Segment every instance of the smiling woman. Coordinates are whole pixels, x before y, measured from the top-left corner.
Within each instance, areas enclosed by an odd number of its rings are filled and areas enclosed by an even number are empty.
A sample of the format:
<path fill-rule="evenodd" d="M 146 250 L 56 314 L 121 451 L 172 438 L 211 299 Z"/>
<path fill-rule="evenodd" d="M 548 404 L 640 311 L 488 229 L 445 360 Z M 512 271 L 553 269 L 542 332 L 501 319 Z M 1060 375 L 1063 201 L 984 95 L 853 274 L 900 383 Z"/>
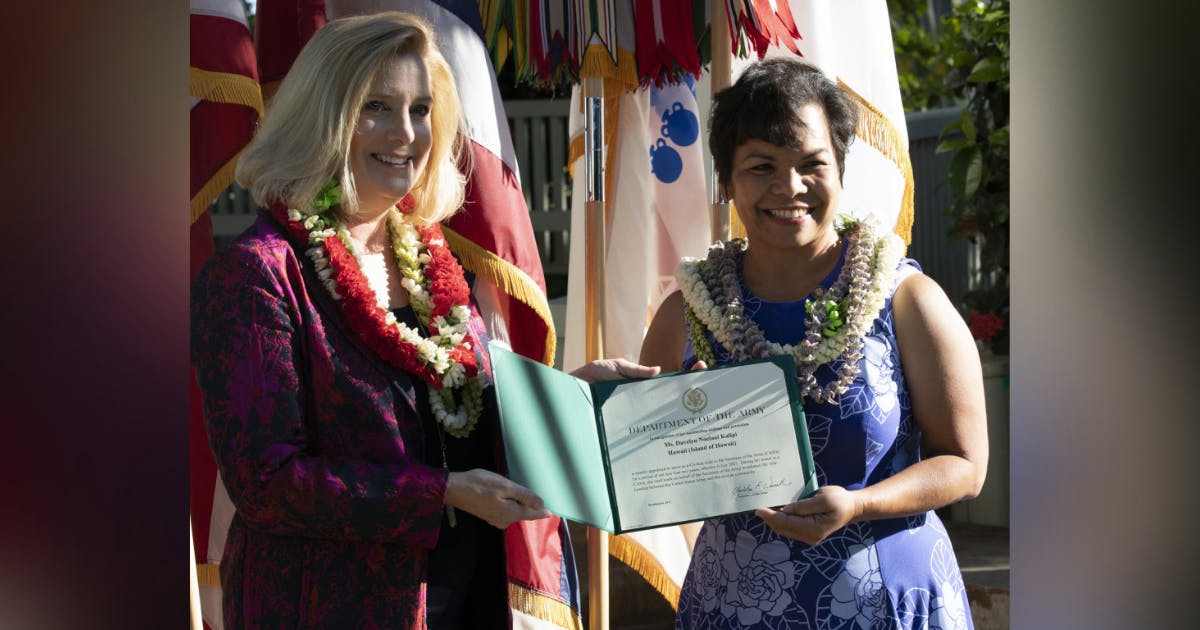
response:
<path fill-rule="evenodd" d="M 236 507 L 221 565 L 225 627 L 424 627 L 498 627 L 508 618 L 502 529 L 516 520 L 547 517 L 538 496 L 502 476 L 486 355 L 486 337 L 461 268 L 447 248 L 436 222 L 459 209 L 465 177 L 457 167 L 461 111 L 450 72 L 424 22 L 406 14 L 390 13 L 331 21 L 301 51 L 239 164 L 237 178 L 267 210 L 249 230 L 213 256 L 192 285 L 192 358 L 203 395 L 207 433 L 225 485 Z"/>
<path fill-rule="evenodd" d="M 724 196 L 733 200 L 748 237 L 762 254 L 747 258 L 745 272 L 759 288 L 761 297 L 777 301 L 800 299 L 806 296 L 837 260 L 839 236 L 832 228 L 841 189 L 840 176 L 825 114 L 819 105 L 809 104 L 797 109 L 797 133 L 792 146 L 785 147 L 764 140 L 749 139 L 734 150 L 733 171 L 725 188 Z M 807 279 L 798 283 L 792 277 L 774 287 L 768 281 L 777 276 L 767 268 L 759 268 L 755 263 L 770 260 L 767 250 L 771 250 L 771 256 L 785 256 L 790 251 L 806 251 L 810 258 L 794 266 L 798 270 L 807 270 Z"/>
<path fill-rule="evenodd" d="M 406 54 L 386 61 L 371 85 L 355 126 L 355 133 L 349 149 L 349 158 L 358 200 L 358 219 L 365 220 L 384 214 L 413 188 L 417 175 L 424 172 L 432 140 L 432 131 L 430 118 L 432 97 L 428 74 L 418 55 Z"/>
<path fill-rule="evenodd" d="M 939 288 L 903 252 L 903 243 L 888 231 L 838 214 L 845 152 L 854 137 L 856 112 L 841 89 L 815 68 L 791 59 L 773 59 L 748 66 L 734 85 L 714 96 L 710 124 L 710 145 L 719 182 L 745 226 L 748 238 L 713 245 L 706 259 L 684 259 L 675 273 L 681 288 L 660 306 L 642 347 L 641 362 L 674 370 L 787 354 L 795 360 L 820 488 L 815 495 L 781 506 L 710 520 L 701 529 L 679 600 L 677 628 L 882 627 L 970 628 L 966 592 L 947 534 L 934 509 L 979 493 L 988 457 L 980 362 L 964 322 Z"/>
<path fill-rule="evenodd" d="M 225 627 L 416 628 L 436 630 L 507 627 L 511 622 L 503 530 L 514 522 L 550 516 L 535 493 L 505 478 L 485 327 L 467 279 L 438 225 L 464 202 L 463 119 L 453 77 L 424 20 L 394 12 L 333 20 L 320 29 L 300 52 L 237 167 L 237 179 L 264 208 L 255 224 L 211 257 L 192 284 L 192 360 L 203 397 L 207 437 L 235 510 L 220 566 Z M 596 361 L 576 373 L 586 380 L 649 376 L 657 371 L 626 363 Z"/>

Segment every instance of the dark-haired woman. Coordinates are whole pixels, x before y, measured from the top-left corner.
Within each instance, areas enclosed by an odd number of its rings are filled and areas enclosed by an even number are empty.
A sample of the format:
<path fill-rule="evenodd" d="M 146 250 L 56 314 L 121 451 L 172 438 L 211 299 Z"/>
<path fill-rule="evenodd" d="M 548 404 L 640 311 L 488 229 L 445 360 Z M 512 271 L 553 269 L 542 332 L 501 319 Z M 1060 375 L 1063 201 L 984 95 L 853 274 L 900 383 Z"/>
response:
<path fill-rule="evenodd" d="M 673 370 L 781 354 L 795 357 L 820 488 L 815 495 L 786 505 L 707 521 L 699 533 L 680 599 L 676 628 L 972 628 L 965 587 L 946 531 L 933 509 L 977 495 L 983 483 L 988 454 L 981 370 L 977 352 L 964 322 L 940 288 L 903 254 L 903 242 L 884 229 L 838 214 L 846 150 L 854 136 L 857 110 L 846 94 L 816 68 L 792 59 L 772 59 L 754 64 L 713 100 L 709 144 L 722 190 L 733 202 L 749 238 L 714 245 L 705 260 L 683 260 L 676 272 L 681 288 L 660 307 L 642 348 L 641 362 Z"/>

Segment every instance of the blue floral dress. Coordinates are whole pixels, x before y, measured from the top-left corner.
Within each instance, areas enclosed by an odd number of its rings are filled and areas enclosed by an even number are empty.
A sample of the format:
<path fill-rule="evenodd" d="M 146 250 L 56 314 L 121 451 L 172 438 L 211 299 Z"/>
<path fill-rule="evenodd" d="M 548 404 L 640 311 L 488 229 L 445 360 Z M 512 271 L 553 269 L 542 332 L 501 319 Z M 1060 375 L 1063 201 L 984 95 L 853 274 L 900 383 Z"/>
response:
<path fill-rule="evenodd" d="M 676 629 L 786 628 L 873 629 L 952 629 L 973 628 L 964 583 L 944 525 L 932 510 L 916 516 L 851 523 L 815 546 L 777 535 L 752 511 L 705 522 L 699 535 L 681 591 Z M 819 484 L 857 489 L 880 481 L 920 460 L 920 438 L 900 364 L 890 296 L 865 340 L 859 375 L 836 404 L 817 404 L 806 398 L 804 404 Z M 785 303 L 767 302 L 750 293 L 741 279 L 745 311 L 762 328 L 767 339 L 783 344 L 794 344 L 804 337 L 804 300 Z M 895 283 L 920 269 L 913 260 L 903 259 Z M 822 386 L 835 377 L 833 364 L 818 368 L 817 379 Z M 729 361 L 729 353 L 709 335 L 718 362 Z M 844 261 L 844 256 L 821 284 L 827 288 L 833 284 Z M 689 341 L 684 358 L 685 370 L 697 360 Z"/>

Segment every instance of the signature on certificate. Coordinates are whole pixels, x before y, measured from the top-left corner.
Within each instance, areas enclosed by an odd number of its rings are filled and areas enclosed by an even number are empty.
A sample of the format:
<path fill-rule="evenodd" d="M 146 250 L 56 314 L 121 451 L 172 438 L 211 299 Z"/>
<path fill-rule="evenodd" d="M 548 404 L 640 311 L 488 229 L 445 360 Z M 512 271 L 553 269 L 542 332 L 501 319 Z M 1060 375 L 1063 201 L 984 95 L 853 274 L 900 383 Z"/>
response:
<path fill-rule="evenodd" d="M 777 480 L 772 474 L 766 480 L 760 479 L 752 484 L 739 484 L 734 487 L 734 496 L 738 498 L 748 496 L 763 494 L 772 489 L 789 484 L 789 479 L 786 477 L 782 477 Z"/>

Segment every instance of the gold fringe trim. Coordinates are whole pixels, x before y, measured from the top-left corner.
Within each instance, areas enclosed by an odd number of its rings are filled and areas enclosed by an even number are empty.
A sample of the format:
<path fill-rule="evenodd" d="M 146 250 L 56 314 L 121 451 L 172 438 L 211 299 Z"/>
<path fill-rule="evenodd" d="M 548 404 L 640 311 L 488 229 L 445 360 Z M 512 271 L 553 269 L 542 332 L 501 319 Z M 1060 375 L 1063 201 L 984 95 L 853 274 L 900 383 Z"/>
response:
<path fill-rule="evenodd" d="M 729 200 L 730 206 L 730 238 L 745 238 L 748 236 L 745 229 L 745 226 L 742 222 L 737 212 L 736 206 L 732 200 Z"/>
<path fill-rule="evenodd" d="M 452 251 L 458 255 L 464 267 L 492 283 L 511 296 L 533 309 L 547 324 L 547 334 L 542 362 L 553 366 L 556 349 L 556 331 L 545 294 L 539 289 L 534 281 L 520 269 L 491 252 L 443 225 L 442 230 Z"/>
<path fill-rule="evenodd" d="M 582 620 L 579 614 L 566 603 L 509 581 L 509 602 L 512 609 L 570 630 L 583 630 Z"/>
<path fill-rule="evenodd" d="M 574 180 L 575 174 L 574 170 L 576 161 L 584 155 L 585 147 L 585 140 L 582 133 L 572 138 L 569 145 L 568 158 L 568 174 Z"/>
<path fill-rule="evenodd" d="M 255 109 L 261 118 L 264 111 L 264 101 L 262 91 L 257 81 L 244 75 L 208 71 L 192 67 L 189 76 L 190 82 L 189 89 L 192 96 L 206 100 L 217 102 L 244 105 Z"/>
<path fill-rule="evenodd" d="M 579 73 L 580 79 L 601 77 L 607 81 L 616 81 L 622 85 L 625 91 L 631 91 L 639 86 L 635 53 L 624 49 L 618 49 L 616 64 L 606 47 L 597 44 L 593 44 L 588 46 L 581 62 Z"/>
<path fill-rule="evenodd" d="M 578 613 L 567 604 L 520 585 L 508 582 L 510 607 L 523 613 L 554 624 L 567 630 L 583 630 L 582 620 Z M 205 563 L 196 565 L 198 585 L 221 587 L 219 568 L 218 564 Z"/>
<path fill-rule="evenodd" d="M 678 611 L 678 603 L 680 595 L 680 586 L 671 579 L 663 566 L 641 545 L 635 541 L 625 536 L 612 536 L 609 540 L 609 546 L 610 554 L 632 568 L 644 578 L 664 597 L 674 610 Z"/>
<path fill-rule="evenodd" d="M 234 182 L 236 164 L 243 150 L 239 150 L 236 154 L 213 175 L 191 199 L 190 208 L 190 224 L 194 222 L 207 211 L 209 207 L 220 194 Z"/>
<path fill-rule="evenodd" d="M 859 117 L 856 135 L 868 143 L 897 165 L 903 176 L 905 181 L 900 210 L 894 230 L 896 234 L 903 239 L 906 246 L 911 243 L 911 231 L 915 214 L 914 198 L 915 185 L 910 154 L 901 142 L 899 133 L 888 117 L 839 78 L 837 83 L 858 105 Z"/>
<path fill-rule="evenodd" d="M 220 578 L 219 565 L 211 563 L 196 564 L 197 580 L 199 586 L 214 586 L 219 588 L 221 585 Z"/>

